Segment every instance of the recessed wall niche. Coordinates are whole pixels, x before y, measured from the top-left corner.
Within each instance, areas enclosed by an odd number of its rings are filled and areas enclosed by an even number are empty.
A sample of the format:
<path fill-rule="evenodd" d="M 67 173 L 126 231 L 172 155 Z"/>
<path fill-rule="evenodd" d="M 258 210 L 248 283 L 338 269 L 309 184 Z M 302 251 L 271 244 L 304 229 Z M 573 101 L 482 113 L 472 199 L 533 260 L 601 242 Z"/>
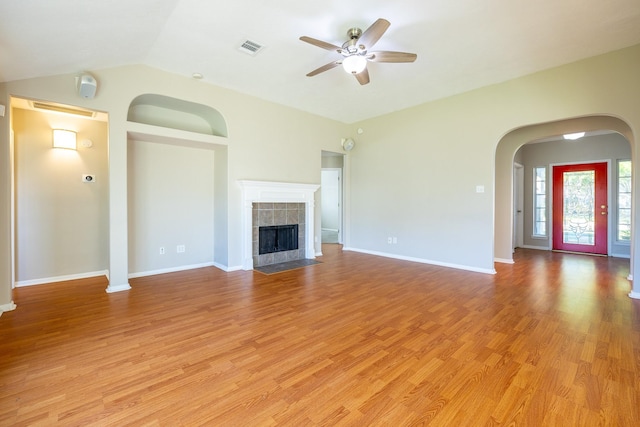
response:
<path fill-rule="evenodd" d="M 220 112 L 213 108 L 205 105 L 157 94 L 144 94 L 135 98 L 130 104 L 127 118 L 129 122 L 139 123 L 209 135 L 224 137 L 228 136 L 226 123 Z"/>

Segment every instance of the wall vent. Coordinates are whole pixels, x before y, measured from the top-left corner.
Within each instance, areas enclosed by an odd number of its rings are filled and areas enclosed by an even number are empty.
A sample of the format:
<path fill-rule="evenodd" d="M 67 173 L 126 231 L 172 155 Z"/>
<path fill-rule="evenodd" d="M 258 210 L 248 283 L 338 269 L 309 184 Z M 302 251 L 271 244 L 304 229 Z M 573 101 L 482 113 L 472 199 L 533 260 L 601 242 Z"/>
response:
<path fill-rule="evenodd" d="M 85 117 L 94 117 L 95 113 L 92 111 L 81 109 L 69 107 L 60 104 L 48 103 L 33 101 L 32 106 L 34 109 L 67 114 Z"/>
<path fill-rule="evenodd" d="M 262 45 L 256 42 L 249 40 L 245 40 L 240 46 L 238 49 L 243 52 L 253 56 L 257 54 L 259 51 L 263 49 Z"/>

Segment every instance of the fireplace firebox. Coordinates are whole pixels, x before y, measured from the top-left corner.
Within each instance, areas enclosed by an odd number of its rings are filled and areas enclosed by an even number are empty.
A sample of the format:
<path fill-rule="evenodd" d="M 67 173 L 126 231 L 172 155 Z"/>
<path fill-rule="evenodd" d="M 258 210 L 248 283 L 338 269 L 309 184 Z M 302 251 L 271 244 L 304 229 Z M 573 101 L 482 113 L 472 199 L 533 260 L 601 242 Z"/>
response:
<path fill-rule="evenodd" d="M 259 255 L 298 249 L 298 224 L 293 224 L 291 225 L 267 226 L 259 226 Z"/>

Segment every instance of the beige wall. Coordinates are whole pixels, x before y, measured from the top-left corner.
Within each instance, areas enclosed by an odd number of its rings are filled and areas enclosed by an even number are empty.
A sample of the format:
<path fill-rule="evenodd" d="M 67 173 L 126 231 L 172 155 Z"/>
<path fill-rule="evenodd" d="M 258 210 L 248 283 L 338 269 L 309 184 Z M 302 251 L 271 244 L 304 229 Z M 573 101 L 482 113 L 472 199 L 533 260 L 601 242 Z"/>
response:
<path fill-rule="evenodd" d="M 510 257 L 509 213 L 510 209 L 510 179 L 513 156 L 528 134 L 517 129 L 575 117 L 609 114 L 628 124 L 628 138 L 635 148 L 633 133 L 640 129 L 640 86 L 636 83 L 640 71 L 640 45 L 358 123 L 348 125 L 321 118 L 187 78 L 140 66 L 128 66 L 94 72 L 99 83 L 98 95 L 92 100 L 82 100 L 75 94 L 73 74 L 0 84 L 5 100 L 8 94 L 80 105 L 109 112 L 110 230 L 109 236 L 111 285 L 117 287 L 127 283 L 127 125 L 126 116 L 129 102 L 140 94 L 157 93 L 211 106 L 222 113 L 228 125 L 228 240 L 228 267 L 241 266 L 240 211 L 241 207 L 239 179 L 320 183 L 321 150 L 341 152 L 340 140 L 361 128 L 365 131 L 357 137 L 357 146 L 345 158 L 346 224 L 346 245 L 353 249 L 487 272 L 493 271 L 494 253 L 494 218 L 496 226 L 496 257 Z M 0 217 L 4 234 L 8 233 L 8 175 L 5 170 L 0 188 L 3 206 Z M 9 152 L 7 118 L 0 122 L 3 154 Z M 0 283 L 1 304 L 11 299 L 6 274 Z M 397 245 L 386 244 L 386 236 L 398 236 Z M 477 186 L 484 186 L 484 192 L 476 193 Z M 635 188 L 640 188 L 636 173 Z M 320 222 L 316 221 L 317 236 Z"/>
<path fill-rule="evenodd" d="M 70 276 L 83 276 L 102 275 L 108 267 L 108 215 L 107 125 L 103 122 L 57 114 L 43 113 L 16 108 L 12 110 L 15 139 L 16 249 L 16 280 L 19 285 L 53 281 Z M 52 149 L 52 131 L 55 127 L 77 131 L 78 150 Z M 82 182 L 82 174 L 94 174 L 96 179 L 91 183 Z M 89 148 L 81 146 L 81 141 L 89 139 L 93 144 Z"/>
<path fill-rule="evenodd" d="M 214 184 L 215 158 L 213 149 L 139 141 L 130 141 L 128 150 L 129 274 L 144 275 L 192 266 L 214 265 L 214 211 L 215 199 Z M 184 252 L 177 253 L 177 245 L 185 246 Z M 165 254 L 160 254 L 160 247 L 164 248 Z"/>
<path fill-rule="evenodd" d="M 13 228 L 11 211 L 12 207 L 11 202 L 12 198 L 13 148 L 10 134 L 10 130 L 9 97 L 5 83 L 0 85 L 0 104 L 6 107 L 5 117 L 0 117 L 0 313 L 13 309 L 12 287 L 14 272 L 12 250 Z"/>
<path fill-rule="evenodd" d="M 494 258 L 511 260 L 512 165 L 517 148 L 529 141 L 570 131 L 573 124 L 590 126 L 588 122 L 564 121 L 569 118 L 610 115 L 617 119 L 617 128 L 627 128 L 626 136 L 635 147 L 634 133 L 640 129 L 640 85 L 636 82 L 640 69 L 640 45 L 433 102 L 395 113 L 354 124 L 365 130 L 351 156 L 351 221 L 346 225 L 351 232 L 348 245 L 354 249 L 488 272 L 493 270 Z M 398 236 L 398 245 L 387 244 L 387 236 Z M 476 193 L 477 186 L 484 186 L 485 193 Z M 561 120 L 562 126 L 547 125 Z"/>
<path fill-rule="evenodd" d="M 141 94 L 154 93 L 211 106 L 223 114 L 230 135 L 223 142 L 229 146 L 216 149 L 214 170 L 224 174 L 226 186 L 221 189 L 217 179 L 215 185 L 216 209 L 215 218 L 223 218 L 215 224 L 215 253 L 222 253 L 226 263 L 217 263 L 224 268 L 237 268 L 242 265 L 240 232 L 241 192 L 237 181 L 241 179 L 309 183 L 320 184 L 321 150 L 341 151 L 340 142 L 348 129 L 347 125 L 281 106 L 188 78 L 141 66 L 128 66 L 92 72 L 99 83 L 95 99 L 86 100 L 76 96 L 74 75 L 63 75 L 0 84 L 1 103 L 9 103 L 9 95 L 76 105 L 109 113 L 108 144 L 109 171 L 108 178 L 110 200 L 107 214 L 109 218 L 108 261 L 111 287 L 115 290 L 127 287 L 129 270 L 127 152 L 131 124 L 127 122 L 127 113 L 131 101 Z M 10 171 L 2 168 L 4 174 L 1 187 L 3 194 L 0 222 L 7 237 L 1 250 L 10 253 Z M 7 272 L 0 283 L 0 304 L 11 302 L 11 262 L 8 256 L 1 260 L 7 263 Z M 9 130 L 8 119 L 0 119 L 2 153 L 9 154 Z M 173 138 L 173 132 L 166 132 L 160 128 L 157 132 Z M 320 235 L 320 222 L 316 221 L 316 233 Z M 6 156 L 1 156 L 8 166 L 12 165 Z"/>

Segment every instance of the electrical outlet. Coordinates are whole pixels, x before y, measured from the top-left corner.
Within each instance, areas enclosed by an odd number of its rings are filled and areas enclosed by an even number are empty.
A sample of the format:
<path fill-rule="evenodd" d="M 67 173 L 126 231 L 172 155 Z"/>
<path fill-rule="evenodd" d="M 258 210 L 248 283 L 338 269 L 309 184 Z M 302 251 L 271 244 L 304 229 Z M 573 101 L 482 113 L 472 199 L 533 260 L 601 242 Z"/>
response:
<path fill-rule="evenodd" d="M 388 237 L 388 244 L 392 244 L 392 237 Z"/>
<path fill-rule="evenodd" d="M 393 237 L 392 239 L 392 243 L 395 244 L 397 244 L 397 237 Z"/>
<path fill-rule="evenodd" d="M 178 245 L 176 251 L 177 249 L 177 253 L 184 253 L 186 250 L 185 245 Z"/>
<path fill-rule="evenodd" d="M 161 246 L 159 249 L 159 253 L 160 255 L 164 255 L 165 253 L 165 248 Z"/>

